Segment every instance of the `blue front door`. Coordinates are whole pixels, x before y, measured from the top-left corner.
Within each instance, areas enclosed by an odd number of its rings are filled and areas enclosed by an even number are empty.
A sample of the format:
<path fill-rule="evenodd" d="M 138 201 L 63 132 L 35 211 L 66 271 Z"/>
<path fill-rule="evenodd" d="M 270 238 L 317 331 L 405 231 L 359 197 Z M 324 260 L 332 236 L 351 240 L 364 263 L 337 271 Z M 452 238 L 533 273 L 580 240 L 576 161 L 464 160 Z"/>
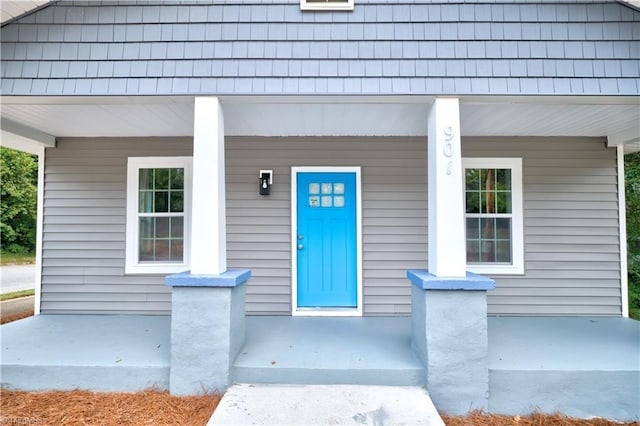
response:
<path fill-rule="evenodd" d="M 297 172 L 297 233 L 296 237 L 297 257 L 297 307 L 357 308 L 357 251 L 356 208 L 356 172 Z"/>

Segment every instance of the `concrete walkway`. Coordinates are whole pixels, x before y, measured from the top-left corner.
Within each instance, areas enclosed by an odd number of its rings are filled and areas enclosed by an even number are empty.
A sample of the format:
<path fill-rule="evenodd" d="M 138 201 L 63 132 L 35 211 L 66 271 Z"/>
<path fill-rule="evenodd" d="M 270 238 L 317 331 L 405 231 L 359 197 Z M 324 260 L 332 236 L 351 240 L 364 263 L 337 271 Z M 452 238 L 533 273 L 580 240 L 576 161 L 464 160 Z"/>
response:
<path fill-rule="evenodd" d="M 34 308 L 34 296 L 29 296 L 20 298 L 12 299 L 0 302 L 0 313 L 3 317 L 20 313 L 35 309 Z"/>
<path fill-rule="evenodd" d="M 207 426 L 238 425 L 366 425 L 370 426 L 395 425 L 424 425 L 445 426 L 424 388 L 416 387 L 370 386 L 348 385 L 255 385 L 239 384 L 228 389 L 209 422 Z"/>

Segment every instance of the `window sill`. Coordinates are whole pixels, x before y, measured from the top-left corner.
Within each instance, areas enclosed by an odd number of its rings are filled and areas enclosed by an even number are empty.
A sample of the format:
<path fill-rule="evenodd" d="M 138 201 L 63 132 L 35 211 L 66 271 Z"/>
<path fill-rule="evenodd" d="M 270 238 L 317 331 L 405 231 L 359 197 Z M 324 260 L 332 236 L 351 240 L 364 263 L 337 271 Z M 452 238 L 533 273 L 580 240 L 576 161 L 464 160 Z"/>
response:
<path fill-rule="evenodd" d="M 125 268 L 125 275 L 141 275 L 145 274 L 149 275 L 170 274 L 178 273 L 187 271 L 190 267 L 189 265 L 184 263 L 176 264 L 173 263 L 169 264 L 151 264 L 147 265 L 143 264 L 133 265 L 127 265 Z"/>
<path fill-rule="evenodd" d="M 479 264 L 470 265 L 468 264 L 466 269 L 470 272 L 481 275 L 525 275 L 524 267 L 519 265 L 477 265 Z"/>

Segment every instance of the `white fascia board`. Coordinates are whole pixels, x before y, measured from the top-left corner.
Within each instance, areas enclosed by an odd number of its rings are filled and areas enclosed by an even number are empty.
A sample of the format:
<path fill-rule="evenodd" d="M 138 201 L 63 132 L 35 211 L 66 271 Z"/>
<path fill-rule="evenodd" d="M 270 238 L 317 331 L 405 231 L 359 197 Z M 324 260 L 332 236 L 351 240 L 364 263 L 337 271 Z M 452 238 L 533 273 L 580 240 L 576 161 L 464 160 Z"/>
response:
<path fill-rule="evenodd" d="M 9 119 L 4 118 L 0 121 L 0 125 L 2 132 L 2 145 L 7 147 L 16 149 L 37 154 L 36 148 L 41 147 L 56 147 L 56 140 L 55 136 L 49 134 L 33 128 L 24 125 Z"/>

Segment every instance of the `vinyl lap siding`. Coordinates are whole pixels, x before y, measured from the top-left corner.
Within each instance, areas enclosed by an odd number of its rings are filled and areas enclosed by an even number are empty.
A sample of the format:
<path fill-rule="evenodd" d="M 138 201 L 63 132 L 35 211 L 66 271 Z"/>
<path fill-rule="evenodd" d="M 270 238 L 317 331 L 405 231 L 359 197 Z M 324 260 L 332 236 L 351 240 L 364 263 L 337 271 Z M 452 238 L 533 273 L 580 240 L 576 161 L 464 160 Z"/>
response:
<path fill-rule="evenodd" d="M 227 219 L 227 252 L 229 268 L 250 268 L 253 275 L 247 286 L 247 310 L 249 314 L 289 315 L 291 311 L 291 245 L 290 179 L 292 166 L 362 166 L 362 197 L 364 314 L 369 315 L 410 314 L 410 286 L 405 274 L 407 269 L 427 267 L 427 146 L 425 138 L 290 138 L 231 137 L 226 139 Z M 464 138 L 463 155 L 467 157 L 523 157 L 525 276 L 496 276 L 497 289 L 489 293 L 489 314 L 499 315 L 621 315 L 619 235 L 617 211 L 617 183 L 615 150 L 605 148 L 605 140 L 582 138 Z M 126 157 L 191 155 L 191 139 L 158 138 L 154 139 L 64 139 L 46 153 L 45 176 L 42 313 L 118 313 L 167 314 L 170 310 L 170 289 L 163 284 L 163 275 L 124 275 Z M 259 169 L 274 169 L 274 183 L 270 196 L 259 196 L 257 182 Z"/>
<path fill-rule="evenodd" d="M 291 311 L 291 221 L 290 202 L 291 166 L 362 166 L 363 273 L 364 311 L 366 315 L 410 314 L 410 286 L 405 274 L 407 269 L 425 267 L 427 259 L 426 139 L 420 138 L 228 138 L 226 143 L 228 262 L 230 268 L 250 268 L 253 274 L 247 289 L 247 312 L 253 314 L 289 315 Z M 259 169 L 274 169 L 274 183 L 269 197 L 258 195 L 257 177 Z"/>
<path fill-rule="evenodd" d="M 192 155 L 191 139 L 162 138 L 144 139 L 97 139 L 59 139 L 56 149 L 47 149 L 45 164 L 44 219 L 42 283 L 42 298 L 41 309 L 43 313 L 166 314 L 171 310 L 171 290 L 164 285 L 164 275 L 124 275 L 125 262 L 126 176 L 127 158 L 133 156 L 167 156 Z"/>
<path fill-rule="evenodd" d="M 523 157 L 525 276 L 496 276 L 496 289 L 488 294 L 488 310 L 490 314 L 519 315 L 621 315 L 620 264 L 616 161 L 616 150 L 606 148 L 604 139 L 570 138 L 474 138 L 463 142 L 463 155 L 469 157 Z"/>

